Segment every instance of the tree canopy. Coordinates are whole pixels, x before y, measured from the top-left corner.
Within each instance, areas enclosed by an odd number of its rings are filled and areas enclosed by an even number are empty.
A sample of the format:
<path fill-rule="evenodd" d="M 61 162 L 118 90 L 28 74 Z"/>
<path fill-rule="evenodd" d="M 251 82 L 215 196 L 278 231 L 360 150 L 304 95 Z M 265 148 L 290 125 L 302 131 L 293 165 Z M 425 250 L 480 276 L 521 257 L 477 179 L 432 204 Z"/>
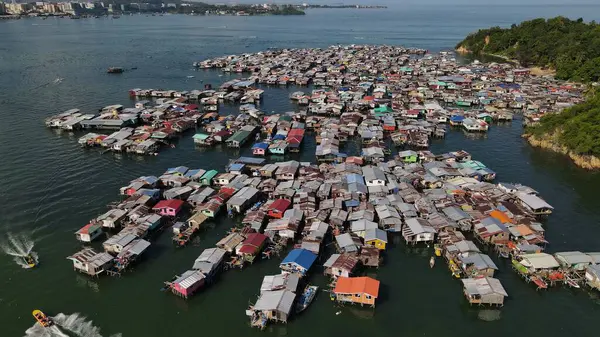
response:
<path fill-rule="evenodd" d="M 590 98 L 582 103 L 566 109 L 558 114 L 548 114 L 541 118 L 540 124 L 526 131 L 533 135 L 543 137 L 549 135 L 553 135 L 559 144 L 578 154 L 600 156 L 600 90 L 595 93 L 590 94 Z"/>
<path fill-rule="evenodd" d="M 510 28 L 493 27 L 488 29 L 483 29 L 469 35 L 457 45 L 457 48 L 463 48 L 476 54 L 484 53 L 504 56 L 516 60 L 524 66 L 535 66 L 552 68 L 556 70 L 556 75 L 558 79 L 592 82 L 600 81 L 600 25 L 594 22 L 586 23 L 583 19 L 573 20 L 561 16 L 549 19 L 536 19 L 523 22 L 518 25 L 513 24 Z"/>

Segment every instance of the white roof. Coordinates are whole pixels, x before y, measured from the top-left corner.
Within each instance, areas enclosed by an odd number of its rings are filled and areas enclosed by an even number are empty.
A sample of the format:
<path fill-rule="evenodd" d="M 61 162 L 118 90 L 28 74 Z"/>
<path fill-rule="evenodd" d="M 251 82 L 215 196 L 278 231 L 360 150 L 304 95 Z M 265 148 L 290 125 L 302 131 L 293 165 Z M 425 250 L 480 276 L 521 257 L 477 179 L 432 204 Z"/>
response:
<path fill-rule="evenodd" d="M 540 209 L 545 208 L 552 209 L 554 208 L 542 199 L 534 195 L 521 192 L 516 195 L 523 203 L 532 209 Z"/>
<path fill-rule="evenodd" d="M 534 269 L 550 269 L 559 267 L 559 264 L 553 256 L 546 253 L 536 253 L 532 254 L 526 254 L 521 256 L 522 258 L 521 264 L 522 264 L 526 267 L 530 267 Z"/>
<path fill-rule="evenodd" d="M 482 278 L 471 278 L 461 279 L 466 293 L 470 295 L 478 295 L 499 294 L 506 297 L 509 296 L 498 279 L 487 277 Z"/>
<path fill-rule="evenodd" d="M 295 297 L 296 297 L 295 293 L 288 290 L 277 290 L 275 291 L 267 291 L 262 293 L 254 306 L 254 310 L 265 311 L 271 311 L 275 310 L 284 314 L 289 315 L 291 311 Z"/>
<path fill-rule="evenodd" d="M 203 280 L 205 277 L 201 272 L 193 270 L 189 270 L 185 272 L 172 283 L 174 283 L 179 284 L 182 288 L 186 289 L 192 286 L 198 282 Z"/>

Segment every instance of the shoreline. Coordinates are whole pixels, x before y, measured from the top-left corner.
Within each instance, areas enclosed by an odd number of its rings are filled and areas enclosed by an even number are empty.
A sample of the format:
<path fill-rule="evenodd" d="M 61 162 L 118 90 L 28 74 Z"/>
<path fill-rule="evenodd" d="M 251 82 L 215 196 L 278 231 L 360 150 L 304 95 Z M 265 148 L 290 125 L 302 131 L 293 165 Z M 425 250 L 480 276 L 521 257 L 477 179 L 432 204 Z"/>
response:
<path fill-rule="evenodd" d="M 521 137 L 525 139 L 531 146 L 535 148 L 539 148 L 548 150 L 564 155 L 568 156 L 574 164 L 581 168 L 589 170 L 595 170 L 600 169 L 600 158 L 592 155 L 583 155 L 575 153 L 564 146 L 558 144 L 551 139 L 541 139 L 531 134 L 524 132 Z"/>

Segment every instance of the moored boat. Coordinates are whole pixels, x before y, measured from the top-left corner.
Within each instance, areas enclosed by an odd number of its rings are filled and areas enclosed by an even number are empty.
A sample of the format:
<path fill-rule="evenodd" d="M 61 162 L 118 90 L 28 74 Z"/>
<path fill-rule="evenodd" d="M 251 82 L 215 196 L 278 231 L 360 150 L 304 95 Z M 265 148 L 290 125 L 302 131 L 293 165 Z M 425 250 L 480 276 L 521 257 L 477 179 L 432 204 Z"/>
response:
<path fill-rule="evenodd" d="M 312 302 L 315 297 L 319 287 L 317 286 L 312 286 L 310 285 L 305 288 L 298 301 L 296 309 L 297 309 L 297 312 L 301 312 L 305 310 Z"/>
<path fill-rule="evenodd" d="M 33 310 L 32 314 L 39 324 L 43 327 L 48 327 L 52 325 L 53 323 L 50 318 L 45 315 L 41 310 L 36 309 L 34 310 Z"/>

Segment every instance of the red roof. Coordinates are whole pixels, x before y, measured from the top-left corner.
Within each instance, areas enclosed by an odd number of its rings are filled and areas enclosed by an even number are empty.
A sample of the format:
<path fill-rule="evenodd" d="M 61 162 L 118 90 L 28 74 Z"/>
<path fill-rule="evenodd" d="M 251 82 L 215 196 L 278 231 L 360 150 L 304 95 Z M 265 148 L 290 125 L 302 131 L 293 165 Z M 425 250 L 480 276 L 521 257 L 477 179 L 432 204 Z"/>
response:
<path fill-rule="evenodd" d="M 291 129 L 288 133 L 288 137 L 294 136 L 298 136 L 302 135 L 303 136 L 305 132 L 305 130 L 303 129 Z"/>
<path fill-rule="evenodd" d="M 278 211 L 282 213 L 283 213 L 287 210 L 291 203 L 289 200 L 283 199 L 277 199 L 270 205 L 269 210 L 272 211 Z"/>
<path fill-rule="evenodd" d="M 183 206 L 184 202 L 184 201 L 177 199 L 171 199 L 167 200 L 162 200 L 152 208 L 156 210 L 167 208 L 171 208 L 177 210 L 178 210 Z"/>
<path fill-rule="evenodd" d="M 258 250 L 263 245 L 267 238 L 267 236 L 263 234 L 259 233 L 250 233 L 247 237 L 243 242 L 242 247 L 238 251 L 239 253 L 248 254 L 255 254 Z"/>
<path fill-rule="evenodd" d="M 89 234 L 89 231 L 90 227 L 94 225 L 95 224 L 90 223 L 86 225 L 80 229 L 79 229 L 77 233 L 82 234 Z"/>

